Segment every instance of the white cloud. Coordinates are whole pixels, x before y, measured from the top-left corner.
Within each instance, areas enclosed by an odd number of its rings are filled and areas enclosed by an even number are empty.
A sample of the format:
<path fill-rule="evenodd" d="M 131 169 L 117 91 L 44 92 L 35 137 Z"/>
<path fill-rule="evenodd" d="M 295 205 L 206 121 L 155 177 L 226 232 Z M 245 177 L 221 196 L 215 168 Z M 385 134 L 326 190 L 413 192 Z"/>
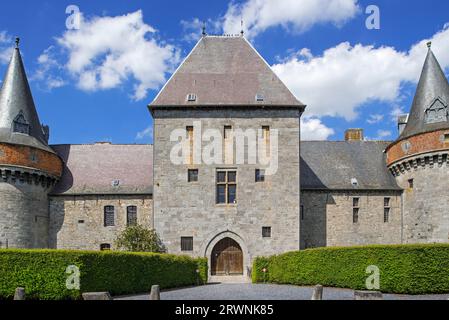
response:
<path fill-rule="evenodd" d="M 230 4 L 226 13 L 222 19 L 223 29 L 225 33 L 235 34 L 240 32 L 241 28 L 241 21 L 243 18 L 246 37 L 251 38 L 271 27 L 281 26 L 288 30 L 295 32 L 303 32 L 312 27 L 313 25 L 323 23 L 332 23 L 338 26 L 344 23 L 355 16 L 359 10 L 356 0 L 252 0 L 248 0 L 242 4 L 238 4 L 234 2 Z"/>
<path fill-rule="evenodd" d="M 301 50 L 295 55 L 284 61 L 273 66 L 274 70 L 301 101 L 308 105 L 306 115 L 319 117 L 324 116 L 344 117 L 348 121 L 356 119 L 358 115 L 358 108 L 367 102 L 378 101 L 397 103 L 401 96 L 402 85 L 407 82 L 416 83 L 419 78 L 427 50 L 426 42 L 430 39 L 425 39 L 416 44 L 407 52 L 398 51 L 392 47 L 382 47 L 366 46 L 359 44 L 353 46 L 345 42 L 327 50 L 320 56 L 312 56 L 308 50 Z M 432 37 L 433 49 L 443 68 L 449 67 L 449 26 L 446 27 Z"/>
<path fill-rule="evenodd" d="M 38 67 L 35 72 L 31 75 L 30 80 L 36 80 L 45 84 L 45 89 L 50 90 L 61 87 L 66 85 L 66 81 L 59 75 L 55 75 L 55 71 L 59 71 L 56 73 L 60 74 L 64 67 L 57 60 L 54 53 L 55 47 L 51 46 L 42 53 L 37 59 Z"/>
<path fill-rule="evenodd" d="M 0 64 L 8 64 L 10 60 L 12 53 L 13 46 L 12 44 L 13 40 L 11 36 L 5 31 L 0 31 Z"/>
<path fill-rule="evenodd" d="M 312 118 L 301 118 L 301 139 L 304 141 L 317 141 L 326 140 L 335 133 L 333 129 L 329 128 L 322 123 L 320 119 Z"/>
<path fill-rule="evenodd" d="M 216 34 L 220 33 L 220 28 L 221 28 L 219 20 L 215 20 L 209 19 L 205 22 L 197 18 L 194 18 L 190 20 L 181 20 L 181 25 L 183 29 L 184 37 L 183 35 L 183 40 L 189 42 L 195 42 L 200 39 L 202 35 L 202 31 L 204 26 L 206 27 L 206 34 Z"/>
<path fill-rule="evenodd" d="M 368 116 L 367 123 L 372 124 L 376 124 L 380 122 L 384 119 L 384 115 L 380 114 L 372 114 Z"/>
<path fill-rule="evenodd" d="M 387 139 L 387 138 L 391 138 L 392 134 L 392 132 L 388 130 L 378 130 L 377 133 L 377 137 L 373 138 L 367 137 L 364 139 L 367 141 L 383 141 Z"/>
<path fill-rule="evenodd" d="M 117 88 L 129 80 L 135 81 L 133 99 L 138 100 L 144 99 L 147 95 L 148 90 L 157 89 L 166 81 L 166 73 L 171 71 L 179 61 L 179 51 L 173 46 L 162 42 L 157 39 L 157 31 L 152 27 L 144 23 L 141 10 L 121 16 L 109 17 L 95 17 L 88 19 L 82 16 L 80 30 L 67 30 L 57 41 L 59 45 L 68 55 L 68 60 L 64 67 L 75 79 L 79 88 L 86 91 L 93 91 Z"/>
<path fill-rule="evenodd" d="M 137 133 L 136 138 L 136 140 L 141 140 L 145 138 L 147 138 L 151 139 L 153 136 L 153 128 L 154 127 L 150 126 L 145 129 Z"/>

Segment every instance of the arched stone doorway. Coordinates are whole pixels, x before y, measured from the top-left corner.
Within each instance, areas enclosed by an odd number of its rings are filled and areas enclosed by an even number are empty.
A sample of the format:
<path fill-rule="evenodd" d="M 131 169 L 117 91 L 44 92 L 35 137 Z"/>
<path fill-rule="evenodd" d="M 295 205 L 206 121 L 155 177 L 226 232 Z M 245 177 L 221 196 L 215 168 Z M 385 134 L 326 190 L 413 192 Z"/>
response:
<path fill-rule="evenodd" d="M 211 254 L 211 275 L 225 276 L 234 275 L 244 275 L 243 258 L 243 252 L 239 244 L 234 240 L 228 237 L 226 237 L 218 242 L 214 247 Z"/>

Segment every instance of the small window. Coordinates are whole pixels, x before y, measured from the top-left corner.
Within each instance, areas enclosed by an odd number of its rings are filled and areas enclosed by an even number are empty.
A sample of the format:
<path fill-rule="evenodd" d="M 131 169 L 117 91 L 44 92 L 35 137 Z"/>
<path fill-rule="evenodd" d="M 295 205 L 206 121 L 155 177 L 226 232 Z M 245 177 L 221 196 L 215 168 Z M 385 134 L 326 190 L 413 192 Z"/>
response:
<path fill-rule="evenodd" d="M 359 222 L 359 208 L 353 208 L 353 223 L 356 224 Z"/>
<path fill-rule="evenodd" d="M 265 238 L 271 238 L 271 227 L 263 227 L 262 230 L 262 237 Z"/>
<path fill-rule="evenodd" d="M 305 217 L 304 206 L 305 205 L 301 205 L 300 208 L 300 214 L 301 220 L 304 220 Z"/>
<path fill-rule="evenodd" d="M 111 227 L 115 225 L 115 210 L 114 206 L 105 206 L 104 209 L 104 226 L 107 227 Z"/>
<path fill-rule="evenodd" d="M 414 188 L 414 179 L 409 179 L 408 182 L 409 188 L 412 189 Z"/>
<path fill-rule="evenodd" d="M 199 172 L 198 169 L 189 169 L 188 172 L 188 182 L 198 182 L 198 176 Z"/>
<path fill-rule="evenodd" d="M 390 214 L 390 208 L 384 208 L 384 223 L 388 223 L 389 222 Z"/>
<path fill-rule="evenodd" d="M 357 179 L 356 178 L 352 178 L 351 181 L 351 185 L 356 188 L 356 186 L 357 188 L 359 184 Z"/>
<path fill-rule="evenodd" d="M 353 198 L 353 207 L 359 207 L 360 202 L 360 198 L 356 197 L 357 198 Z"/>
<path fill-rule="evenodd" d="M 127 209 L 127 226 L 136 226 L 137 224 L 137 207 L 135 206 L 128 206 Z"/>
<path fill-rule="evenodd" d="M 181 237 L 181 251 L 193 251 L 193 237 Z"/>
<path fill-rule="evenodd" d="M 78 220 L 78 224 L 84 224 L 85 222 L 85 220 Z"/>
<path fill-rule="evenodd" d="M 100 250 L 103 251 L 110 251 L 111 249 L 111 245 L 109 244 L 101 244 L 100 246 Z"/>
<path fill-rule="evenodd" d="M 449 143 L 449 133 L 445 133 L 444 136 L 444 143 Z"/>
<path fill-rule="evenodd" d="M 232 126 L 224 126 L 224 139 L 230 139 L 232 136 Z"/>
<path fill-rule="evenodd" d="M 390 207 L 390 200 L 391 202 L 390 198 L 384 198 L 384 207 Z"/>
<path fill-rule="evenodd" d="M 186 161 L 188 165 L 189 164 L 193 164 L 194 145 L 194 127 L 192 126 L 187 126 L 186 128 L 188 143 L 189 141 L 189 150 Z"/>
<path fill-rule="evenodd" d="M 255 181 L 258 182 L 264 182 L 265 180 L 265 170 L 257 169 L 256 168 L 255 175 Z"/>
<path fill-rule="evenodd" d="M 187 99 L 188 102 L 193 102 L 197 101 L 197 96 L 194 94 L 188 94 Z"/>
<path fill-rule="evenodd" d="M 264 96 L 261 94 L 257 94 L 255 98 L 257 102 L 263 102 L 264 100 Z"/>

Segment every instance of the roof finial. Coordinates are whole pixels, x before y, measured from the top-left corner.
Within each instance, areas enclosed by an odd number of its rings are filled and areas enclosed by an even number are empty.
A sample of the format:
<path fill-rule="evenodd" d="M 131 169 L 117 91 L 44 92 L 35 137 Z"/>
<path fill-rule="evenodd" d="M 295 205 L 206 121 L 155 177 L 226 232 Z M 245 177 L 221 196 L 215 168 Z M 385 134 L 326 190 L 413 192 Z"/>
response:
<path fill-rule="evenodd" d="M 19 48 L 20 40 L 20 38 L 18 37 L 16 37 L 15 42 L 16 48 Z"/>
<path fill-rule="evenodd" d="M 240 33 L 243 38 L 244 35 L 244 29 L 243 28 L 244 22 L 242 17 L 241 22 L 241 32 Z"/>
<path fill-rule="evenodd" d="M 427 46 L 430 50 L 431 49 L 432 43 L 430 40 L 428 43 L 427 41 Z"/>
<path fill-rule="evenodd" d="M 202 36 L 205 37 L 207 35 L 206 30 L 206 23 L 204 20 L 203 25 L 202 32 Z"/>

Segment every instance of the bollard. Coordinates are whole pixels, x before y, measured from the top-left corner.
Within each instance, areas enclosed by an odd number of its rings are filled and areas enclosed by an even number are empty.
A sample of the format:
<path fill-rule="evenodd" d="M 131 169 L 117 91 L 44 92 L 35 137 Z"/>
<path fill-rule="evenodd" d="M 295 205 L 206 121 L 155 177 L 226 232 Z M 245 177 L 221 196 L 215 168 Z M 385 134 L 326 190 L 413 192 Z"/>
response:
<path fill-rule="evenodd" d="M 151 287 L 150 300 L 160 300 L 160 286 L 158 285 L 154 285 Z"/>
<path fill-rule="evenodd" d="M 109 293 L 110 292 L 87 292 L 89 293 L 84 293 L 82 294 L 83 300 L 113 300 L 113 299 Z"/>
<path fill-rule="evenodd" d="M 311 300 L 322 300 L 323 292 L 323 287 L 322 285 L 318 285 L 314 287 L 314 289 L 313 294 Z"/>
<path fill-rule="evenodd" d="M 14 300 L 25 300 L 25 289 L 21 287 L 17 287 L 19 288 L 16 288 L 14 296 Z"/>
<path fill-rule="evenodd" d="M 383 295 L 381 292 L 375 291 L 354 291 L 354 300 L 383 300 Z"/>

